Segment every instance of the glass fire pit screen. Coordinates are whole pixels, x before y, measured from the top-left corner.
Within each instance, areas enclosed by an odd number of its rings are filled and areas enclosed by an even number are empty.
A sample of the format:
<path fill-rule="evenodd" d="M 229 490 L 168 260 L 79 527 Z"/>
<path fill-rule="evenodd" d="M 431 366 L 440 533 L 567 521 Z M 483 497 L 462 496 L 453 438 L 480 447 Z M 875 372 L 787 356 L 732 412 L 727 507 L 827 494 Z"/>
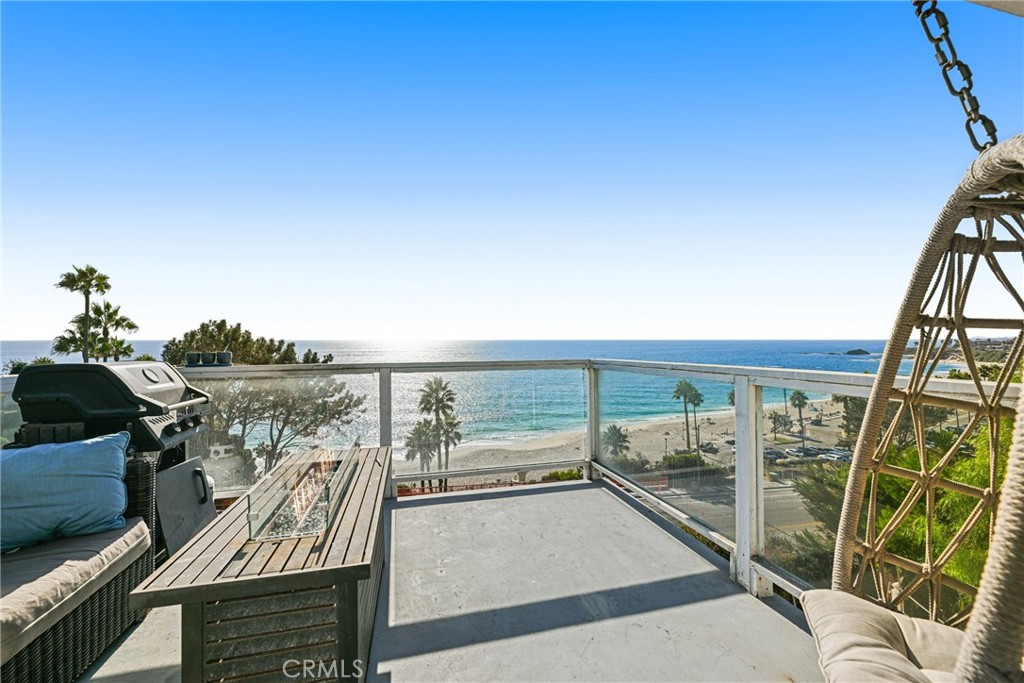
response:
<path fill-rule="evenodd" d="M 281 463 L 247 494 L 249 533 L 250 540 L 263 541 L 299 536 L 318 535 L 328 528 L 337 513 L 356 468 L 355 448 L 343 452 L 321 448 L 313 449 L 293 454 Z"/>

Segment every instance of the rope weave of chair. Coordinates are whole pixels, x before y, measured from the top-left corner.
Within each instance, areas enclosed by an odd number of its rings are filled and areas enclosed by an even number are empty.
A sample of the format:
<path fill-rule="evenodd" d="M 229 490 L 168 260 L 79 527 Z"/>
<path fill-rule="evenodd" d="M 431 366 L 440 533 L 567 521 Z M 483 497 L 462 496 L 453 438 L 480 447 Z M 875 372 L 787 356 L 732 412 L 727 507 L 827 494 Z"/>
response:
<path fill-rule="evenodd" d="M 1018 267 L 1024 258 L 1024 135 L 1018 135 L 984 152 L 973 163 L 940 214 L 917 263 L 890 336 L 865 411 L 847 483 L 837 536 L 832 588 L 866 596 L 900 612 L 911 606 L 929 618 L 961 626 L 969 615 L 976 587 L 945 572 L 952 558 L 985 530 L 1000 498 L 998 487 L 1005 462 L 1000 461 L 1001 422 L 1013 414 L 1016 387 L 1011 384 L 1024 359 L 1024 298 L 1002 264 L 1013 257 Z M 968 438 L 978 429 L 987 429 L 988 452 L 976 454 L 988 461 L 988 481 L 984 485 L 952 479 L 950 469 L 969 447 Z M 1008 356 L 994 380 L 984 381 L 973 353 L 969 329 L 989 337 L 1013 337 Z M 958 346 L 967 369 L 977 399 L 968 400 L 933 378 L 947 351 Z M 967 412 L 970 417 L 962 432 L 940 444 L 927 430 L 927 405 Z M 939 538 L 932 527 L 937 510 L 951 500 L 970 501 L 970 512 L 951 538 Z M 983 272 L 1014 314 L 1001 318 L 990 317 L 990 295 L 967 296 Z M 923 526 L 924 543 L 919 556 L 909 557 L 893 549 L 893 540 L 913 523 Z M 907 457 L 894 464 L 897 426 L 908 417 L 912 426 L 909 453 L 916 451 L 915 463 L 907 465 Z M 906 352 L 914 351 L 909 377 L 896 379 Z M 899 490 L 903 502 L 883 510 L 883 494 L 891 496 Z M 913 336 L 917 347 L 907 348 Z"/>
<path fill-rule="evenodd" d="M 981 584 L 954 673 L 955 680 L 1001 683 L 1024 680 L 1024 398 L 1019 403 L 1009 460 L 993 536 Z"/>

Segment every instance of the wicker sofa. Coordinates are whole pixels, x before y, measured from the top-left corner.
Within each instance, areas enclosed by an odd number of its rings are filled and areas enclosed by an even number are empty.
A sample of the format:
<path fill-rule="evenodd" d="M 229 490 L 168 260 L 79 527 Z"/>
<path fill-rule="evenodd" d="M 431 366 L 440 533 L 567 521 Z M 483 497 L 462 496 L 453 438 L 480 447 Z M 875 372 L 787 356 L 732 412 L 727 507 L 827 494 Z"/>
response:
<path fill-rule="evenodd" d="M 125 480 L 128 502 L 125 528 L 74 538 L 63 538 L 24 549 L 0 559 L 0 581 L 3 598 L 0 602 L 0 677 L 5 683 L 16 681 L 72 681 L 90 666 L 128 627 L 140 621 L 145 613 L 128 609 L 128 594 L 153 571 L 155 531 L 155 463 L 149 459 L 138 457 L 127 460 Z"/>

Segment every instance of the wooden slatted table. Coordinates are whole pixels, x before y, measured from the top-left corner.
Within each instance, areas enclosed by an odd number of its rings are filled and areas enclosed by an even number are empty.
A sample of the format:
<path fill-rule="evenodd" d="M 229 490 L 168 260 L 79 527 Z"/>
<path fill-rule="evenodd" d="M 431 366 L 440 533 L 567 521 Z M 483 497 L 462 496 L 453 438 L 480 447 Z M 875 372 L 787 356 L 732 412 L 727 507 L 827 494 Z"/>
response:
<path fill-rule="evenodd" d="M 356 451 L 356 470 L 340 508 L 329 527 L 319 535 L 260 541 L 249 540 L 248 503 L 244 495 L 130 594 L 130 607 L 136 609 L 182 604 L 182 681 L 283 680 L 282 674 L 300 674 L 303 661 L 315 662 L 314 674 L 344 678 L 361 679 L 368 657 L 375 609 L 384 560 L 382 513 L 392 457 L 391 448 L 364 448 Z"/>

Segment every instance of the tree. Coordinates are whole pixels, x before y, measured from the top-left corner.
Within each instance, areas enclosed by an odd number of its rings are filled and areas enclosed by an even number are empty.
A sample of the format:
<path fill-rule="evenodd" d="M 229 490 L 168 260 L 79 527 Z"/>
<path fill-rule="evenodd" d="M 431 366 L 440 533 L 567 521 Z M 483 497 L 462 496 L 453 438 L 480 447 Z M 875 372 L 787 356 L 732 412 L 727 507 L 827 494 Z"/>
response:
<path fill-rule="evenodd" d="M 73 265 L 71 271 L 62 274 L 55 287 L 82 294 L 84 298 L 84 324 L 81 329 L 87 332 L 79 337 L 83 362 L 88 362 L 91 355 L 92 339 L 88 332 L 92 330 L 90 303 L 92 293 L 103 294 L 108 292 L 110 288 L 109 276 L 99 272 L 92 266 L 88 264 L 82 268 Z"/>
<path fill-rule="evenodd" d="M 788 415 L 774 410 L 768 415 L 771 422 L 771 430 L 776 441 L 779 432 L 786 432 L 791 428 L 792 422 L 791 417 Z"/>
<path fill-rule="evenodd" d="M 24 368 L 30 365 L 49 365 L 54 364 L 53 359 L 47 356 L 40 356 L 30 361 L 26 361 L 22 359 L 12 359 L 4 363 L 2 370 L 4 374 L 15 375 L 19 374 Z"/>
<path fill-rule="evenodd" d="M 982 380 L 991 381 L 997 381 L 1002 369 L 1001 364 L 995 363 L 987 363 L 978 365 L 978 374 Z"/>
<path fill-rule="evenodd" d="M 409 461 L 419 457 L 421 473 L 430 473 L 430 463 L 434 455 L 435 435 L 434 425 L 430 419 L 424 418 L 416 423 L 405 441 L 406 457 Z M 425 486 L 430 482 L 421 480 L 421 486 Z"/>
<path fill-rule="evenodd" d="M 704 396 L 696 387 L 691 384 L 688 389 L 689 393 L 688 398 L 693 414 L 694 424 L 697 424 L 696 408 L 702 404 Z"/>
<path fill-rule="evenodd" d="M 51 347 L 51 353 L 66 355 L 81 353 L 85 363 L 91 357 L 92 351 L 99 343 L 99 336 L 97 332 L 88 328 L 85 316 L 79 314 L 72 319 L 70 327 L 65 330 L 63 334 L 55 338 Z"/>
<path fill-rule="evenodd" d="M 444 419 L 450 416 L 454 417 L 453 413 L 456 394 L 442 377 L 436 376 L 426 381 L 421 391 L 418 406 L 421 413 L 433 416 L 433 425 L 436 447 L 435 451 L 439 456 L 442 451 L 443 431 L 442 426 Z M 443 464 L 444 469 L 448 469 L 447 459 Z M 447 480 L 443 480 L 442 486 L 447 486 Z M 438 462 L 438 469 L 442 468 L 442 463 Z"/>
<path fill-rule="evenodd" d="M 730 406 L 735 406 L 735 389 L 732 389 L 728 392 L 727 399 Z"/>
<path fill-rule="evenodd" d="M 203 323 L 197 328 L 184 333 L 180 340 L 174 337 L 164 345 L 162 353 L 163 360 L 173 365 L 183 365 L 185 361 L 185 353 L 191 351 L 230 351 L 233 355 L 232 361 L 237 364 L 263 365 L 270 364 L 290 364 L 299 362 L 294 343 L 260 337 L 253 337 L 252 333 L 242 328 L 241 324 L 232 325 L 223 319 L 219 321 L 211 320 Z M 316 352 L 307 351 L 303 358 L 303 362 L 320 362 Z M 334 357 L 327 357 L 322 362 L 331 362 Z"/>
<path fill-rule="evenodd" d="M 459 430 L 461 426 L 461 421 L 456 419 L 453 414 L 448 414 L 443 417 L 441 425 L 442 440 L 444 448 L 444 468 L 447 472 L 449 468 L 449 454 L 450 448 L 461 443 L 463 436 Z M 448 482 L 446 477 L 443 483 L 445 490 L 447 490 Z"/>
<path fill-rule="evenodd" d="M 790 404 L 798 410 L 798 417 L 800 428 L 802 447 L 806 447 L 806 439 L 805 428 L 802 415 L 802 409 L 808 405 L 808 399 L 805 393 L 801 390 L 794 390 L 790 396 Z"/>
<path fill-rule="evenodd" d="M 673 393 L 673 400 L 683 400 L 687 450 L 691 450 L 690 432 L 688 406 L 689 398 L 691 394 L 692 384 L 686 380 L 678 381 Z"/>
<path fill-rule="evenodd" d="M 157 359 L 152 355 L 147 353 L 143 353 L 135 357 L 135 361 L 156 361 Z"/>
<path fill-rule="evenodd" d="M 629 437 L 625 429 L 614 424 L 610 424 L 601 436 L 601 441 L 603 446 L 610 456 L 614 458 L 622 457 L 630 451 Z"/>
<path fill-rule="evenodd" d="M 101 303 L 93 303 L 91 309 L 91 320 L 85 323 L 98 330 L 99 338 L 99 343 L 98 347 L 101 351 L 102 360 L 106 362 L 111 355 L 116 362 L 122 356 L 130 356 L 134 350 L 125 340 L 110 336 L 112 332 L 122 331 L 130 333 L 137 331 L 138 327 L 131 319 L 121 313 L 121 306 L 115 306 L 106 300 Z"/>
<path fill-rule="evenodd" d="M 832 400 L 843 406 L 843 420 L 841 426 L 844 436 L 838 440 L 838 445 L 852 449 L 856 443 L 866 410 L 867 402 L 866 398 L 843 395 L 833 395 Z M 892 444 L 897 451 L 901 451 L 912 445 L 915 440 L 913 422 L 909 411 L 904 411 L 894 433 Z M 923 412 L 925 431 L 929 430 L 944 423 L 955 412 L 951 409 L 926 405 Z M 880 432 L 884 434 L 896 416 L 899 406 L 897 402 L 889 402 Z"/>
<path fill-rule="evenodd" d="M 255 457 L 263 457 L 263 471 L 268 471 L 291 450 L 306 441 L 335 434 L 362 413 L 365 396 L 355 395 L 344 382 L 331 375 L 318 375 L 267 379 L 243 379 L 197 381 L 198 387 L 212 394 L 209 438 L 212 443 L 233 444 L 245 459 L 251 473 L 255 471 Z M 210 321 L 165 345 L 163 355 L 166 362 L 182 361 L 185 349 L 194 349 L 193 342 L 211 342 L 210 346 L 197 348 L 226 348 L 221 342 L 234 345 L 233 353 L 241 353 L 242 362 L 298 363 L 294 343 L 255 338 L 239 325 L 230 326 L 224 321 Z M 318 353 L 307 351 L 303 356 L 304 362 L 321 363 Z"/>
<path fill-rule="evenodd" d="M 345 384 L 330 376 L 318 376 L 281 379 L 274 380 L 261 398 L 263 409 L 261 417 L 267 428 L 266 443 L 268 450 L 264 471 L 269 472 L 299 439 L 319 436 L 338 431 L 342 426 L 350 424 L 363 405 L 364 397 L 357 396 L 347 389 Z"/>

